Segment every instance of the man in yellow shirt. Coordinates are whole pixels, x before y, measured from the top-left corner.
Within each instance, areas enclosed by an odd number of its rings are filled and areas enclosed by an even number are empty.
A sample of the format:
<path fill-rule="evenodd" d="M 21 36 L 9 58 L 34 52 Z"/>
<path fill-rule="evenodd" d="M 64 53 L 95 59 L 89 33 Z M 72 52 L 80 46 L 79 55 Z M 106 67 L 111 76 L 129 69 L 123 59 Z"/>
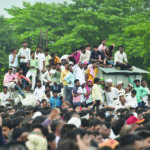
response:
<path fill-rule="evenodd" d="M 86 79 L 94 81 L 94 79 L 96 76 L 98 72 L 97 64 L 96 61 L 92 61 L 90 65 L 89 65 L 87 70 L 86 73 Z"/>
<path fill-rule="evenodd" d="M 69 74 L 69 63 L 67 62 L 63 65 L 65 66 L 65 70 L 61 72 L 61 80 L 63 83 L 64 94 L 65 98 L 65 102 L 69 101 L 69 93 L 68 84 L 64 79 L 66 76 L 67 75 Z"/>
<path fill-rule="evenodd" d="M 51 56 L 55 64 L 60 63 L 60 58 L 58 56 L 57 57 L 55 53 L 51 53 Z"/>

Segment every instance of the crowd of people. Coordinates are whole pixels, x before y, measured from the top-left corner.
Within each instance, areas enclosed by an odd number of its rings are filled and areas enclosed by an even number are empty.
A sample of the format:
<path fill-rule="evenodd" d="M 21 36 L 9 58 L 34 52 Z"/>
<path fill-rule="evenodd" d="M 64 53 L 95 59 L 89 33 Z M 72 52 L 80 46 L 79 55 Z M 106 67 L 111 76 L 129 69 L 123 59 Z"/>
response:
<path fill-rule="evenodd" d="M 69 149 L 78 150 L 110 150 L 114 149 L 123 150 L 139 150 L 150 149 L 150 122 L 150 105 L 149 90 L 146 81 L 137 79 L 133 81 L 126 73 L 125 77 L 128 77 L 129 83 L 127 87 L 124 87 L 124 83 L 120 81 L 115 85 L 111 78 L 106 79 L 100 78 L 98 76 L 99 67 L 109 68 L 114 67 L 119 70 L 133 70 L 132 66 L 128 62 L 127 56 L 124 50 L 124 46 L 119 46 L 119 50 L 115 52 L 115 45 L 106 46 L 107 41 L 104 39 L 99 46 L 95 45 L 92 50 L 90 45 L 82 46 L 78 49 L 75 47 L 72 48 L 72 54 L 62 56 L 61 58 L 56 55 L 57 52 L 49 54 L 50 52 L 48 48 L 43 50 L 39 45 L 34 52 L 28 48 L 27 42 L 23 42 L 23 46 L 18 53 L 16 48 L 12 49 L 12 52 L 9 56 L 9 66 L 8 71 L 4 76 L 3 87 L 3 91 L 0 96 L 0 145 L 2 150 L 71 150 Z M 12 95 L 13 91 L 17 91 L 23 99 L 26 98 L 27 91 L 33 94 L 36 104 L 32 106 L 25 106 L 20 102 L 15 104 Z"/>

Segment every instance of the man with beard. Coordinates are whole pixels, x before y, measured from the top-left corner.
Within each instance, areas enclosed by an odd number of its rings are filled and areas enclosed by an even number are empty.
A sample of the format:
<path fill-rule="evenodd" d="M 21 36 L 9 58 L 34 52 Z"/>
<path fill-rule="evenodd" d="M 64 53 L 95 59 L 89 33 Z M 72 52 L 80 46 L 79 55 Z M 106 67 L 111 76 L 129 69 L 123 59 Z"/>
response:
<path fill-rule="evenodd" d="M 89 50 L 86 50 L 85 46 L 81 46 L 80 48 L 81 52 L 80 61 L 81 62 L 85 63 L 83 62 L 89 62 L 91 53 Z"/>
<path fill-rule="evenodd" d="M 39 79 L 36 83 L 37 87 L 36 87 L 34 92 L 34 96 L 37 102 L 37 104 L 39 104 L 43 98 L 45 94 L 45 86 L 43 86 L 42 87 L 41 82 Z"/>

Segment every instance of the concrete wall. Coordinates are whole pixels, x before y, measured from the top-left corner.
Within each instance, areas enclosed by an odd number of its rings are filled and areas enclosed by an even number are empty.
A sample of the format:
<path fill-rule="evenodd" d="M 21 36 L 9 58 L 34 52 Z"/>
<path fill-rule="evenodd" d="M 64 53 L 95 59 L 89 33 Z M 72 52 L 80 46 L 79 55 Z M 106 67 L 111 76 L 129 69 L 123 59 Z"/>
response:
<path fill-rule="evenodd" d="M 108 74 L 104 73 L 102 70 L 99 70 L 97 76 L 97 77 L 102 78 L 104 78 L 106 80 L 110 78 L 112 79 L 114 85 L 115 85 L 120 81 L 122 81 L 124 83 L 124 87 L 127 87 L 128 83 L 129 85 L 128 78 L 124 75 L 126 74 L 120 73 L 121 74 L 117 73 L 111 74 L 112 73 Z M 142 79 L 142 75 L 140 74 L 128 74 L 130 78 L 131 77 L 133 80 L 134 81 L 136 79 L 140 79 L 141 80 Z"/>

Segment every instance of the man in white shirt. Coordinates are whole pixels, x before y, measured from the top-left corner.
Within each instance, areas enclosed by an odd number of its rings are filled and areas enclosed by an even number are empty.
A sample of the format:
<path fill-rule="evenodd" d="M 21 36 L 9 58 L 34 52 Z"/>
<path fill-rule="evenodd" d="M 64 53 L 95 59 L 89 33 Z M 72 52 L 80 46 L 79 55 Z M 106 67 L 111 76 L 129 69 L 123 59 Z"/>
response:
<path fill-rule="evenodd" d="M 42 86 L 41 82 L 39 79 L 36 83 L 37 87 L 35 88 L 34 95 L 36 102 L 37 100 L 37 104 L 38 106 L 43 98 L 44 98 L 45 94 L 45 86 Z"/>
<path fill-rule="evenodd" d="M 116 110 L 122 108 L 127 108 L 128 107 L 126 102 L 126 98 L 125 100 L 124 96 L 120 96 L 119 99 L 119 105 L 115 108 Z"/>
<path fill-rule="evenodd" d="M 82 63 L 86 62 L 89 62 L 91 54 L 92 53 L 88 50 L 86 50 L 84 46 L 81 46 L 80 49 L 81 53 L 80 58 L 80 62 L 84 62 Z"/>
<path fill-rule="evenodd" d="M 114 61 L 116 69 L 121 70 L 131 70 L 132 72 L 132 66 L 129 64 L 128 63 L 127 57 L 125 52 L 124 51 L 124 46 L 119 46 L 119 52 L 118 50 L 115 54 Z"/>
<path fill-rule="evenodd" d="M 103 39 L 101 45 L 99 45 L 98 50 L 102 52 L 102 50 L 106 49 L 106 45 L 107 41 L 106 39 Z"/>
<path fill-rule="evenodd" d="M 9 92 L 8 91 L 7 86 L 4 86 L 3 89 L 3 91 L 0 96 L 1 105 L 6 106 L 8 103 L 9 105 L 12 100 Z"/>
<path fill-rule="evenodd" d="M 24 69 L 23 70 L 23 75 L 26 76 L 27 70 L 28 65 L 29 67 L 30 55 L 30 48 L 27 47 L 27 42 L 23 42 L 23 48 L 20 48 L 19 53 L 18 51 L 18 56 L 20 59 L 20 68 Z"/>
<path fill-rule="evenodd" d="M 116 101 L 118 98 L 118 93 L 116 88 L 107 86 L 105 88 L 105 93 L 107 104 L 108 106 L 112 106 L 112 105 L 115 99 Z"/>
<path fill-rule="evenodd" d="M 74 68 L 72 68 L 75 75 L 75 78 L 79 80 L 80 84 L 85 83 L 85 76 L 84 67 L 83 69 L 84 65 L 80 62 L 74 66 L 72 67 Z"/>
<path fill-rule="evenodd" d="M 126 97 L 126 102 L 129 107 L 133 107 L 134 108 L 138 107 L 138 105 L 136 95 L 136 90 L 132 90 L 131 94 L 130 95 Z"/>
<path fill-rule="evenodd" d="M 38 61 L 39 69 L 39 80 L 40 78 L 42 85 L 43 83 L 43 75 L 45 71 L 45 55 L 46 54 L 42 53 L 42 48 L 41 47 L 37 47 L 37 49 L 35 53 L 35 57 Z"/>
<path fill-rule="evenodd" d="M 14 48 L 13 47 L 12 52 L 9 56 L 9 67 L 13 69 L 13 73 L 16 73 L 16 69 L 18 66 L 18 60 L 17 49 Z"/>

